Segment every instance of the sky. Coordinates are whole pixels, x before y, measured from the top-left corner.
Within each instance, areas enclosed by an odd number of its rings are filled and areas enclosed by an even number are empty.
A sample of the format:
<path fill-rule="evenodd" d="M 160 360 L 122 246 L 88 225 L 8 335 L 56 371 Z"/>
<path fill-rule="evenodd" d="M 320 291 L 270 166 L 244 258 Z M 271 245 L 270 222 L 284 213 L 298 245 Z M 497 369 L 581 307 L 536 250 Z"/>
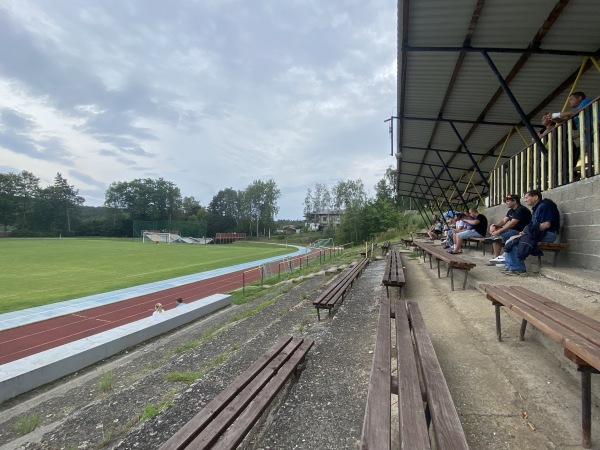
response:
<path fill-rule="evenodd" d="M 79 191 L 87 206 L 101 206 L 109 184 L 143 178 L 161 178 L 174 183 L 185 197 L 193 197 L 205 207 L 222 188 L 244 189 L 254 181 L 274 179 L 280 191 L 278 219 L 301 219 L 307 190 L 322 182 L 330 189 L 340 180 L 363 180 L 368 196 L 374 196 L 374 186 L 396 160 L 391 155 L 387 119 L 396 113 L 396 1 L 386 0 L 86 0 L 1 0 L 0 5 L 0 173 L 28 171 L 41 179 L 41 186 L 51 185 L 58 172 Z"/>

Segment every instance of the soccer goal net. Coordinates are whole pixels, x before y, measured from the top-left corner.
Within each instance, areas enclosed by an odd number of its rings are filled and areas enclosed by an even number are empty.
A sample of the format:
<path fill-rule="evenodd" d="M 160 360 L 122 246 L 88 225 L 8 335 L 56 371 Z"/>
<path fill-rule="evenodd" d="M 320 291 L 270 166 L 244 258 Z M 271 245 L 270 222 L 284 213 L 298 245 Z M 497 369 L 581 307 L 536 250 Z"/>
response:
<path fill-rule="evenodd" d="M 170 243 L 171 241 L 171 234 L 169 233 L 151 232 L 143 232 L 142 237 L 143 237 L 143 241 L 144 243 L 148 242 L 152 242 L 157 244 L 160 243 Z"/>

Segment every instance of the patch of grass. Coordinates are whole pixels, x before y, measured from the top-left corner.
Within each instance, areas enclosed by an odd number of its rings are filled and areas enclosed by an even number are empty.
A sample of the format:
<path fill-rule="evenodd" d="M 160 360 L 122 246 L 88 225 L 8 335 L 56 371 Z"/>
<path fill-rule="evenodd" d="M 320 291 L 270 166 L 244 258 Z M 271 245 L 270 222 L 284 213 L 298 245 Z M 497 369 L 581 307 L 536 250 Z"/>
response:
<path fill-rule="evenodd" d="M 418 253 L 414 252 L 412 252 L 408 254 L 408 258 L 411 259 L 415 259 L 419 258 L 419 257 Z"/>
<path fill-rule="evenodd" d="M 270 306 L 277 300 L 279 296 L 262 302 L 253 308 L 241 313 L 237 314 L 233 314 L 230 319 L 230 323 L 232 323 L 252 316 Z"/>
<path fill-rule="evenodd" d="M 296 328 L 297 329 L 299 333 L 303 333 L 305 330 L 309 325 L 311 321 L 311 319 L 309 318 L 304 318 Z"/>
<path fill-rule="evenodd" d="M 186 351 L 197 347 L 208 340 L 217 335 L 222 331 L 224 327 L 211 327 L 205 331 L 199 339 L 193 340 L 186 343 L 178 347 L 174 351 L 174 353 L 182 353 Z"/>
<path fill-rule="evenodd" d="M 119 436 L 124 434 L 128 431 L 139 422 L 139 417 L 134 417 L 136 418 L 131 419 L 124 424 L 119 427 L 107 429 L 108 430 L 104 431 L 101 439 L 95 446 L 96 449 L 100 449 L 107 446 L 115 439 Z M 75 445 L 74 449 L 78 449 L 79 447 Z"/>
<path fill-rule="evenodd" d="M 31 413 L 32 414 L 27 414 L 20 416 L 14 426 L 15 431 L 21 436 L 23 436 L 35 430 L 39 423 L 39 414 Z"/>
<path fill-rule="evenodd" d="M 104 372 L 100 377 L 98 383 L 98 387 L 101 392 L 106 393 L 112 390 L 114 386 L 114 379 L 112 370 L 107 372 Z"/>
<path fill-rule="evenodd" d="M 155 416 L 165 409 L 173 405 L 173 403 L 169 400 L 162 403 L 150 403 L 145 406 L 142 411 L 140 415 L 140 422 L 143 422 Z"/>
<path fill-rule="evenodd" d="M 196 371 L 194 372 L 171 372 L 165 375 L 164 378 L 166 381 L 173 382 L 182 382 L 190 384 L 200 377 L 205 373 L 201 371 Z"/>

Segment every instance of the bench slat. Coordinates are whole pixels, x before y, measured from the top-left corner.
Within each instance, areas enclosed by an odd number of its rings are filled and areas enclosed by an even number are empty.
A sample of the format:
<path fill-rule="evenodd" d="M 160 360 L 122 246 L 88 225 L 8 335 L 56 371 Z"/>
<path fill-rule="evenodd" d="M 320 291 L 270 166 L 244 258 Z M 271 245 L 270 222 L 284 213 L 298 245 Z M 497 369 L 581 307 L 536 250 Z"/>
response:
<path fill-rule="evenodd" d="M 247 387 L 255 378 L 259 374 L 263 371 L 292 340 L 292 336 L 284 336 L 245 371 L 240 375 L 223 391 L 218 395 L 195 416 L 174 434 L 166 443 L 161 446 L 161 450 L 178 450 L 183 449 L 217 417 L 225 407 L 229 405 L 241 391 Z"/>
<path fill-rule="evenodd" d="M 230 429 L 225 432 L 220 440 L 216 442 L 212 449 L 216 450 L 221 449 L 234 449 L 241 443 L 248 432 L 268 407 L 270 403 L 293 374 L 297 367 L 304 358 L 315 342 L 311 340 L 304 340 L 300 346 L 296 349 L 293 354 L 278 371 L 276 375 L 271 379 L 266 387 L 256 397 L 250 406 L 245 409 Z"/>
<path fill-rule="evenodd" d="M 510 309 L 518 313 L 531 315 L 531 324 L 550 335 L 556 342 L 561 343 L 566 339 L 577 340 L 576 335 L 586 340 L 600 349 L 600 323 L 592 319 L 529 290 L 518 286 L 496 286 L 494 298 L 498 299 L 501 292 L 503 302 L 511 302 Z"/>
<path fill-rule="evenodd" d="M 431 448 L 419 378 L 406 306 L 406 302 L 397 299 L 395 309 L 396 336 L 397 342 L 398 405 L 400 440 L 400 448 L 405 450 L 420 449 L 426 450 Z"/>
<path fill-rule="evenodd" d="M 443 249 L 435 247 L 433 244 L 426 244 L 418 242 L 414 244 L 427 253 L 445 262 L 453 267 L 460 268 L 466 268 L 470 269 L 476 267 L 476 263 L 472 263 L 465 259 L 455 254 L 451 254 Z"/>
<path fill-rule="evenodd" d="M 386 300 L 382 300 L 378 317 L 376 341 L 373 356 L 373 364 L 369 384 L 368 395 L 363 427 L 362 450 L 388 450 L 391 446 L 391 398 L 390 394 L 391 382 L 391 340 L 390 303 Z"/>
<path fill-rule="evenodd" d="M 514 289 L 519 292 L 530 297 L 546 304 L 551 303 L 554 310 L 560 311 L 572 318 L 592 329 L 596 331 L 600 332 L 600 322 L 590 317 L 569 308 L 563 305 L 546 298 L 525 288 L 524 288 L 515 285 Z"/>
<path fill-rule="evenodd" d="M 423 371 L 423 374 L 427 388 L 427 398 L 432 420 L 433 430 L 438 448 L 451 449 L 469 449 L 467 441 L 459 418 L 430 338 L 427 332 L 424 321 L 417 304 L 413 302 L 408 302 L 408 311 L 412 326 L 416 347 Z"/>

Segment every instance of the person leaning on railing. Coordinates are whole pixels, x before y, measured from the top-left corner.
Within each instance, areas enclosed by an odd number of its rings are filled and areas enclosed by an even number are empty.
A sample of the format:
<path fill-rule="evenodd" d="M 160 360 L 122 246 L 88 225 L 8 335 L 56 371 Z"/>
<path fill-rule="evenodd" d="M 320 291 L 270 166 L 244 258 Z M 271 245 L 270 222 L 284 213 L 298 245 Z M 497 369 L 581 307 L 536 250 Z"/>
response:
<path fill-rule="evenodd" d="M 556 123 L 561 123 L 572 118 L 574 126 L 577 131 L 580 131 L 578 113 L 586 106 L 592 102 L 592 100 L 586 97 L 585 93 L 579 91 L 571 94 L 568 99 L 568 104 L 571 109 L 567 111 L 551 113 L 548 113 L 543 117 Z"/>

